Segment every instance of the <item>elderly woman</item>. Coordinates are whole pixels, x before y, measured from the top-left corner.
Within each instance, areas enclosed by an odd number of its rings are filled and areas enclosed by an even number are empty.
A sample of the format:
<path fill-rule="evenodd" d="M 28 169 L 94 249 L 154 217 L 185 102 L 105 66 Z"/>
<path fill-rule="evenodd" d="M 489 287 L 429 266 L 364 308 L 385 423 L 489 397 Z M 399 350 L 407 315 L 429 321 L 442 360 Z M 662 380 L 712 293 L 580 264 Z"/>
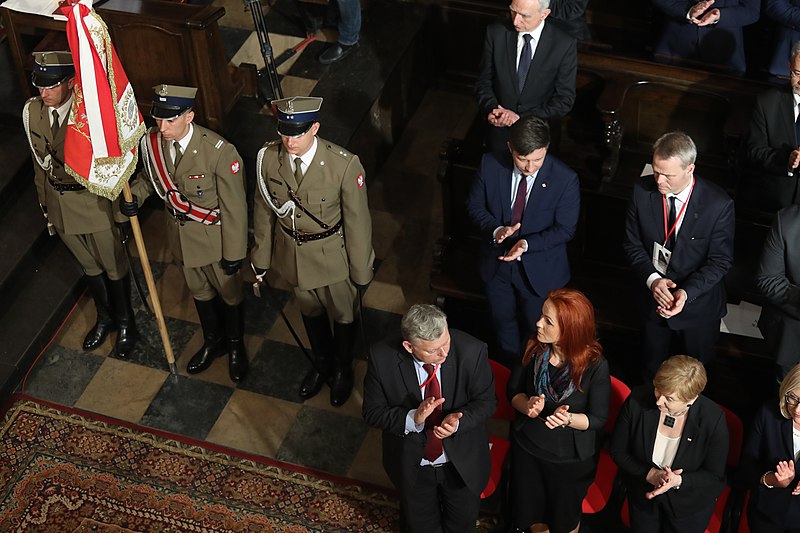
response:
<path fill-rule="evenodd" d="M 551 291 L 543 305 L 542 316 L 536 324 L 536 337 L 528 342 L 521 366 L 514 370 L 508 384 L 508 394 L 512 404 L 519 413 L 512 425 L 511 479 L 513 520 L 516 527 L 538 532 L 565 533 L 578 530 L 582 501 L 595 475 L 596 433 L 604 427 L 608 415 L 610 384 L 608 364 L 602 356 L 602 349 L 596 338 L 593 306 L 582 293 L 567 288 Z"/>
<path fill-rule="evenodd" d="M 752 488 L 747 514 L 750 530 L 755 533 L 800 533 L 800 478 L 796 473 L 796 465 L 800 457 L 800 364 L 794 366 L 782 380 L 777 405 L 774 401 L 764 405 L 758 413 L 743 453 L 742 469 Z"/>
<path fill-rule="evenodd" d="M 670 532 L 681 533 L 704 532 L 713 512 L 716 500 L 723 488 L 729 440 L 724 412 L 713 402 L 701 395 L 708 381 L 705 370 L 700 361 L 685 355 L 676 355 L 666 360 L 657 371 L 652 384 L 634 389 L 624 404 L 617 419 L 610 452 L 618 466 L 628 494 L 632 532 Z"/>

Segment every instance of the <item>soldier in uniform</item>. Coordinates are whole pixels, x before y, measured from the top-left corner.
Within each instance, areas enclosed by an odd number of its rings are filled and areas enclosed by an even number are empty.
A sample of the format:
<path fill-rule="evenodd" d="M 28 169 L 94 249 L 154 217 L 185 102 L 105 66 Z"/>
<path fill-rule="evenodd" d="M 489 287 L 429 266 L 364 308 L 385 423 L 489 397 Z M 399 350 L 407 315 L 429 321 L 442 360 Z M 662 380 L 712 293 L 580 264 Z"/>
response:
<path fill-rule="evenodd" d="M 232 381 L 237 382 L 244 378 L 248 365 L 244 342 L 242 277 L 240 271 L 247 250 L 247 212 L 244 167 L 236 148 L 216 133 L 193 123 L 196 88 L 158 84 L 154 89 L 155 93 L 151 114 L 157 123 L 141 140 L 141 152 L 145 170 L 131 186 L 135 199 L 130 203 L 121 200 L 121 212 L 129 217 L 137 214 L 139 202 L 155 191 L 164 201 L 169 218 L 166 231 L 168 244 L 176 261 L 182 266 L 187 285 L 194 299 L 204 336 L 204 344 L 188 363 L 186 371 L 192 375 L 206 370 L 216 357 L 228 354 L 229 374 Z"/>
<path fill-rule="evenodd" d="M 341 406 L 349 397 L 353 381 L 351 361 L 355 334 L 353 321 L 357 290 L 364 290 L 373 278 L 372 230 L 363 168 L 357 156 L 334 144 L 317 137 L 320 124 L 317 120 L 322 98 L 295 97 L 272 101 L 281 142 L 268 142 L 259 152 L 257 162 L 258 175 L 254 211 L 255 245 L 251 252 L 251 260 L 259 283 L 270 267 L 293 287 L 314 356 L 314 364 L 301 383 L 300 396 L 307 399 L 318 393 L 326 379 L 330 386 L 330 403 L 335 406 Z"/>
<path fill-rule="evenodd" d="M 111 331 L 118 331 L 115 348 L 118 357 L 126 357 L 132 352 L 138 336 L 131 304 L 129 270 L 122 245 L 113 222 L 112 203 L 107 199 L 92 193 L 66 172 L 64 165 L 64 146 L 68 120 L 73 98 L 74 66 L 70 53 L 65 51 L 34 52 L 33 85 L 38 88 L 40 95 L 27 101 L 23 110 L 23 120 L 34 162 L 34 178 L 39 202 L 51 235 L 57 234 L 77 260 L 86 276 L 89 291 L 94 300 L 97 313 L 96 322 L 83 341 L 84 350 L 93 350 L 101 345 Z"/>

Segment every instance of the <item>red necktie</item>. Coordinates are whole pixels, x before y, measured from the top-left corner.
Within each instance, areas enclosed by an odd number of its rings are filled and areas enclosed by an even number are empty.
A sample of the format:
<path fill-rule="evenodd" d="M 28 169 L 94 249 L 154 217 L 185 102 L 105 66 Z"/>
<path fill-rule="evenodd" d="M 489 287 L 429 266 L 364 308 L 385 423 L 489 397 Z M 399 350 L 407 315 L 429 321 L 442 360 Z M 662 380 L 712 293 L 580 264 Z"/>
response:
<path fill-rule="evenodd" d="M 521 221 L 523 216 L 526 203 L 527 183 L 527 179 L 525 176 L 521 176 L 516 195 L 512 209 L 512 214 L 511 227 Z"/>
<path fill-rule="evenodd" d="M 425 422 L 425 426 L 426 442 L 423 457 L 427 460 L 432 462 L 443 454 L 443 447 L 442 440 L 433 434 L 433 427 L 439 424 L 443 418 L 442 408 L 440 404 L 428 417 Z M 424 364 L 423 367 L 428 375 L 427 383 L 425 387 L 424 394 L 425 398 L 433 397 L 437 399 L 441 398 L 441 394 L 440 385 L 435 373 L 435 367 L 431 364 Z"/>

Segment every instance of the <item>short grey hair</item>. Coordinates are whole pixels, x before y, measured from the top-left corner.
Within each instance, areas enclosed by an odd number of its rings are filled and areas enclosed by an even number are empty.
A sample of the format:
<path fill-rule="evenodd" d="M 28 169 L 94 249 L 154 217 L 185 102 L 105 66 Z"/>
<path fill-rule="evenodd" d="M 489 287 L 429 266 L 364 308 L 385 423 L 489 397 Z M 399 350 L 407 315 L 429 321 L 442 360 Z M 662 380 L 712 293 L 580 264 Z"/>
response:
<path fill-rule="evenodd" d="M 551 0 L 539 0 L 540 8 L 540 13 L 543 11 L 547 9 L 549 9 L 550 1 Z"/>
<path fill-rule="evenodd" d="M 431 341 L 440 338 L 444 332 L 447 326 L 447 319 L 446 315 L 439 307 L 429 304 L 414 304 L 403 317 L 401 321 L 401 332 L 403 339 L 410 342 L 415 339 L 426 341 Z"/>
<path fill-rule="evenodd" d="M 662 159 L 669 159 L 676 156 L 681 162 L 684 169 L 695 162 L 697 155 L 697 148 L 690 136 L 683 132 L 679 131 L 665 133 L 660 138 L 656 140 L 653 146 L 653 156 Z"/>
<path fill-rule="evenodd" d="M 789 61 L 791 62 L 799 53 L 800 55 L 800 41 L 795 41 L 797 42 L 794 42 L 791 48 L 789 56 Z"/>

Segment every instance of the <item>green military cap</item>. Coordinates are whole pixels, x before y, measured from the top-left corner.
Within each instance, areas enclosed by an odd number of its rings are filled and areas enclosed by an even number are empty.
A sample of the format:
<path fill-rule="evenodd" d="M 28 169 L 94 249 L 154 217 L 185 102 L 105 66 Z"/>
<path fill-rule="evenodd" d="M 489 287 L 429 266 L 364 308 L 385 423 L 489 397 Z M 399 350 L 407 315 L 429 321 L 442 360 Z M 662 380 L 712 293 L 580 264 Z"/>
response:
<path fill-rule="evenodd" d="M 161 84 L 153 87 L 154 93 L 155 91 L 151 112 L 151 117 L 160 120 L 169 120 L 175 118 L 194 106 L 195 96 L 198 88 L 173 85 Z"/>
<path fill-rule="evenodd" d="M 75 72 L 73 60 L 70 51 L 43 51 L 43 52 L 33 52 L 34 62 L 34 68 L 32 76 L 32 82 L 35 87 L 45 89 L 54 87 L 62 83 L 73 76 Z"/>
<path fill-rule="evenodd" d="M 317 121 L 323 99 L 318 97 L 302 97 L 298 96 L 271 101 L 273 110 L 278 122 L 277 128 L 280 135 L 290 137 L 298 136 L 306 133 L 313 123 Z"/>

